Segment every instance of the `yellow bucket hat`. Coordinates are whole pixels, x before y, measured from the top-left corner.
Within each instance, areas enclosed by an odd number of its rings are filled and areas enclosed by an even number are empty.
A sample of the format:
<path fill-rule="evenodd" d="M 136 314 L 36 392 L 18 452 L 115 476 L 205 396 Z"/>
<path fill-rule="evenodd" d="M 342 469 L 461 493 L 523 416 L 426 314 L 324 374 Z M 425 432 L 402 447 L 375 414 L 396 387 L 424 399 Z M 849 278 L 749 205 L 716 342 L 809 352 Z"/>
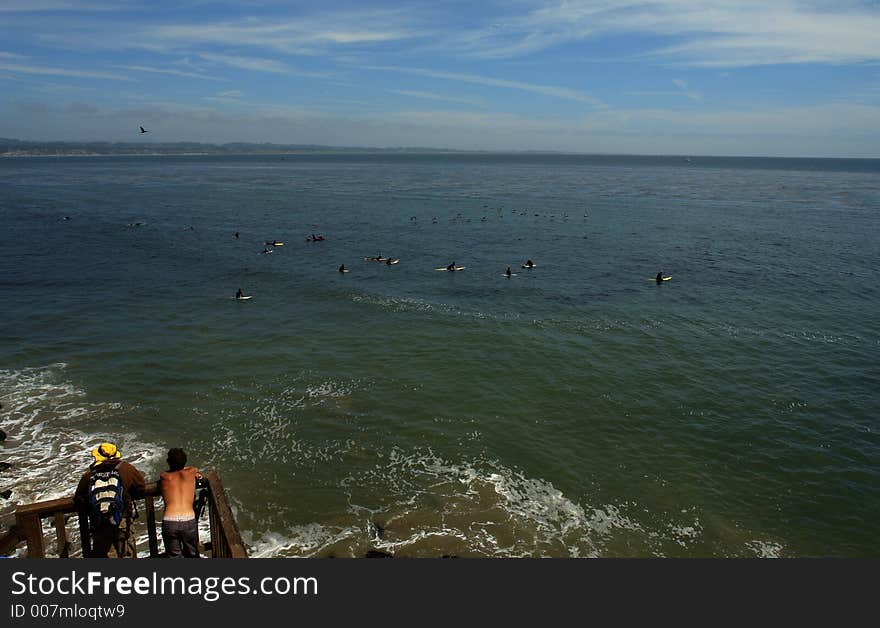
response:
<path fill-rule="evenodd" d="M 107 443 L 105 442 L 91 452 L 96 462 L 102 462 L 108 460 L 119 458 L 122 457 L 116 445 L 112 443 Z"/>

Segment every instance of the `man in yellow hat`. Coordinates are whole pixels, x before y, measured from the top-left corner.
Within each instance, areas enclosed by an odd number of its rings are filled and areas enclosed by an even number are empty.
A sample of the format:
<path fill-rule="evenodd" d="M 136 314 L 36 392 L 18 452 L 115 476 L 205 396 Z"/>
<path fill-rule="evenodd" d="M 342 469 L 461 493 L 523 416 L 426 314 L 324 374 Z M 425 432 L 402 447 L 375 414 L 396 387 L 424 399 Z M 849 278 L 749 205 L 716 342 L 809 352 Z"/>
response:
<path fill-rule="evenodd" d="M 145 488 L 144 475 L 135 467 L 121 458 L 121 453 L 114 443 L 104 442 L 91 452 L 94 461 L 83 475 L 77 487 L 74 499 L 79 509 L 88 513 L 92 537 L 92 548 L 83 547 L 84 557 L 137 558 L 136 538 L 132 528 L 132 521 L 135 516 L 134 499 L 142 495 Z"/>

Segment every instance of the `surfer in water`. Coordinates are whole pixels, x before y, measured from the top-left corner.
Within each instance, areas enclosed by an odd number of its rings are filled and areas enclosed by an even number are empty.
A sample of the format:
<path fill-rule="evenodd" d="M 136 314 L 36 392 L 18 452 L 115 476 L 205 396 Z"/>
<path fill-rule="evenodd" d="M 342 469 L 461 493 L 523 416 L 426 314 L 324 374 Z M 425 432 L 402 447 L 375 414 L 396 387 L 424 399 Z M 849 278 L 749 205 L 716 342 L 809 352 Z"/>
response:
<path fill-rule="evenodd" d="M 340 273 L 344 273 L 347 270 L 344 264 L 342 264 L 338 269 Z"/>
<path fill-rule="evenodd" d="M 509 266 L 508 266 L 505 273 L 508 278 L 510 278 L 512 275 L 511 267 Z"/>
<path fill-rule="evenodd" d="M 454 260 L 451 264 L 446 267 L 446 270 L 449 271 L 455 271 L 456 269 L 456 264 Z"/>
<path fill-rule="evenodd" d="M 530 268 L 534 267 L 534 264 L 532 260 L 530 259 L 528 259 L 525 265 L 525 267 Z"/>
<path fill-rule="evenodd" d="M 661 272 L 658 272 L 655 278 L 657 284 L 661 284 L 663 280 L 662 274 L 662 270 Z"/>
<path fill-rule="evenodd" d="M 236 299 L 240 299 L 245 296 L 241 288 L 240 287 L 237 291 L 236 295 Z"/>

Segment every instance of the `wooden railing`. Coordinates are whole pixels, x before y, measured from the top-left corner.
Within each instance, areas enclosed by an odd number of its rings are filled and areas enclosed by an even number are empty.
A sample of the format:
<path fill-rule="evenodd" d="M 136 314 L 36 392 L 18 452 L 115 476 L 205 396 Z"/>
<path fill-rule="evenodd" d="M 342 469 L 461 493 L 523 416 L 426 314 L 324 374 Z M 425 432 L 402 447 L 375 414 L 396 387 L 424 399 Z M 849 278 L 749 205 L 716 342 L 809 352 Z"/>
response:
<path fill-rule="evenodd" d="M 17 543 L 27 542 L 27 558 L 42 558 L 46 557 L 43 526 L 43 519 L 52 519 L 54 523 L 58 557 L 68 558 L 71 554 L 71 546 L 67 534 L 67 519 L 77 516 L 83 557 L 90 555 L 91 537 L 87 514 L 78 510 L 72 497 L 19 506 L 16 509 L 14 532 L 17 536 Z M 212 471 L 203 473 L 203 477 L 207 482 L 207 503 L 211 538 L 210 555 L 214 558 L 248 558 L 246 550 L 218 474 Z M 136 499 L 138 510 L 146 515 L 146 524 L 150 557 L 159 557 L 154 498 L 162 496 L 158 484 L 151 483 L 146 486 L 144 493 Z"/>

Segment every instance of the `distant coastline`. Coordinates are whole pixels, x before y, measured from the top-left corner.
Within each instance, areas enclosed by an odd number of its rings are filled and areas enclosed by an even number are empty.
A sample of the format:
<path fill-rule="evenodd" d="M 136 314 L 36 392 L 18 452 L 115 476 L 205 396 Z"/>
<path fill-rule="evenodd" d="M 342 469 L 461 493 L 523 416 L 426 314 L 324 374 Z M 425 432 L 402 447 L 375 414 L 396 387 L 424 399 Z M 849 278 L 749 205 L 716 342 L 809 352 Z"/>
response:
<path fill-rule="evenodd" d="M 224 156 L 345 155 L 471 155 L 546 156 L 615 159 L 643 159 L 647 160 L 668 159 L 680 160 L 684 164 L 708 163 L 719 160 L 766 160 L 793 163 L 821 162 L 856 163 L 866 165 L 869 170 L 875 170 L 880 158 L 852 157 L 809 157 L 744 155 L 674 154 L 598 153 L 543 150 L 471 150 L 423 147 L 366 147 L 301 144 L 252 143 L 242 142 L 216 144 L 193 142 L 97 142 L 35 141 L 0 138 L 0 158 L 59 157 L 97 157 Z"/>
<path fill-rule="evenodd" d="M 235 143 L 215 144 L 191 142 L 158 143 L 106 142 L 66 142 L 62 141 L 44 142 L 29 141 L 5 138 L 0 138 L 0 157 L 40 157 L 47 156 L 56 157 L 135 156 L 155 156 L 176 155 L 183 156 L 206 155 L 275 155 L 298 154 L 339 153 L 433 153 L 440 154 L 481 152 L 417 147 L 382 148 L 374 147 L 339 147 L 319 145 L 276 144 L 268 143 Z"/>

